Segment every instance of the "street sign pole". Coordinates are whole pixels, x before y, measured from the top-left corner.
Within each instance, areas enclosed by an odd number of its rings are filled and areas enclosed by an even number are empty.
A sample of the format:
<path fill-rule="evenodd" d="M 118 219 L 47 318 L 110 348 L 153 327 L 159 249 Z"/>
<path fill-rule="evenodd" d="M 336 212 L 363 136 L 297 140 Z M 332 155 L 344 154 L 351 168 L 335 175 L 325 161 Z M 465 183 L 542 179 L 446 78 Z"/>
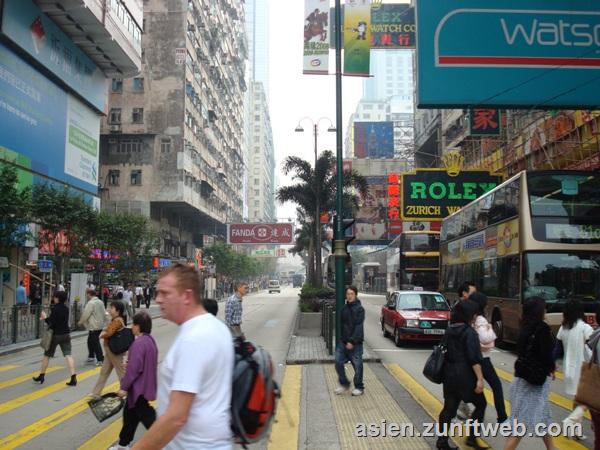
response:
<path fill-rule="evenodd" d="M 343 128 L 342 91 L 342 61 L 341 57 L 342 47 L 342 37 L 341 0 L 335 0 L 335 24 L 336 22 L 335 34 L 336 74 L 335 72 L 336 88 L 336 177 L 336 208 L 337 218 L 335 230 L 334 252 L 335 258 L 335 280 L 336 302 L 336 344 L 340 342 L 341 336 L 341 309 L 343 308 L 345 301 L 344 287 L 345 283 L 345 265 L 347 256 L 345 246 L 343 223 L 343 165 L 342 132 Z"/>

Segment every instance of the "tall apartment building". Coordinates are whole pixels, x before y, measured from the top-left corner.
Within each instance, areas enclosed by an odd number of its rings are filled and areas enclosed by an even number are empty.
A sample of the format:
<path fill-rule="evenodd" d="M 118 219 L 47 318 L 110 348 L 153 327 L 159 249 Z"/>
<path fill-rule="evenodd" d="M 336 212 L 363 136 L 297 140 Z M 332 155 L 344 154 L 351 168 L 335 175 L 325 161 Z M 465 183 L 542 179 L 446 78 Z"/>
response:
<path fill-rule="evenodd" d="M 246 0 L 245 5 L 246 29 L 249 54 L 249 69 L 250 88 L 246 100 L 246 163 L 247 171 L 246 190 L 247 219 L 252 222 L 259 221 L 276 221 L 275 192 L 276 188 L 275 177 L 275 163 L 274 148 L 268 102 L 269 94 L 269 13 L 267 0 Z"/>
<path fill-rule="evenodd" d="M 247 53 L 242 0 L 213 1 L 209 0 L 193 0 L 174 2 L 147 0 L 144 4 L 143 64 L 141 73 L 137 78 L 112 79 L 109 114 L 102 126 L 101 155 L 102 208 L 113 211 L 127 211 L 141 213 L 149 217 L 160 235 L 160 252 L 163 256 L 191 260 L 207 235 L 225 235 L 225 223 L 241 221 L 243 202 L 242 194 L 244 123 L 245 64 Z"/>
<path fill-rule="evenodd" d="M 274 149 L 271 125 L 266 95 L 262 83 L 254 82 L 251 86 L 251 118 L 252 127 L 249 134 L 250 141 L 248 164 L 248 202 L 249 214 L 248 219 L 252 222 L 263 222 L 276 221 L 277 217 L 275 205 L 275 168 Z"/>

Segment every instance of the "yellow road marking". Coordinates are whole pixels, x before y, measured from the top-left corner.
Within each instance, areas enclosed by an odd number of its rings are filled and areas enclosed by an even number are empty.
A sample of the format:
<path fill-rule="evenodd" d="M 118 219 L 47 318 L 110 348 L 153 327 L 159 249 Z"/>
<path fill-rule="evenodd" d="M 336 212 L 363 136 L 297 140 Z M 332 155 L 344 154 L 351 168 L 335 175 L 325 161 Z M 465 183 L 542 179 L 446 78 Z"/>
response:
<path fill-rule="evenodd" d="M 286 366 L 281 391 L 281 397 L 279 400 L 276 415 L 274 419 L 268 445 L 268 450 L 296 450 L 298 447 L 298 436 L 300 417 L 300 402 L 303 366 L 299 365 Z"/>
<path fill-rule="evenodd" d="M 0 383 L 0 389 L 2 389 L 18 384 L 28 381 L 32 381 L 32 378 L 38 375 L 39 371 L 33 372 L 22 376 L 16 377 L 6 381 Z M 46 373 L 51 373 L 65 368 L 61 366 L 55 366 L 49 367 L 46 371 Z"/>
<path fill-rule="evenodd" d="M 3 372 L 7 371 L 12 370 L 19 367 L 20 366 L 12 365 L 8 365 L 4 366 L 1 366 L 0 369 L 0 373 Z"/>
<path fill-rule="evenodd" d="M 54 384 L 47 387 L 16 398 L 12 400 L 0 404 L 0 415 L 38 399 L 68 387 L 65 384 L 65 380 Z M 77 375 L 78 382 L 82 381 L 101 372 L 99 367 Z"/>
<path fill-rule="evenodd" d="M 78 448 L 77 450 L 105 450 L 114 444 L 119 439 L 119 435 L 123 422 L 119 415 L 119 418 L 103 429 Z M 156 402 L 153 401 L 149 403 L 156 408 Z M 142 426 L 141 422 L 139 426 Z"/>
<path fill-rule="evenodd" d="M 585 450 L 588 448 L 572 439 L 563 436 L 552 437 L 554 446 L 557 450 Z M 492 391 L 486 388 L 484 392 L 487 402 L 492 406 L 496 405 L 495 404 Z M 508 415 L 510 416 L 510 412 L 511 410 L 509 401 L 505 401 L 505 407 Z"/>
<path fill-rule="evenodd" d="M 567 398 L 553 392 L 550 392 L 549 397 L 549 401 L 571 412 L 573 408 L 573 400 Z M 499 377 L 505 380 L 505 381 L 512 382 L 514 378 L 514 376 L 508 372 L 498 368 L 495 369 Z M 587 419 L 591 420 L 590 412 L 587 409 L 584 415 Z"/>
<path fill-rule="evenodd" d="M 423 386 L 419 383 L 407 372 L 397 364 L 384 365 L 398 382 L 405 387 L 405 388 L 417 403 L 419 403 L 432 418 L 437 422 L 441 410 L 443 406 L 441 402 Z M 462 450 L 468 450 L 471 448 L 465 444 L 466 438 L 452 438 L 456 445 Z M 478 438 L 484 445 L 490 448 L 492 448 L 484 439 Z"/>
<path fill-rule="evenodd" d="M 88 409 L 88 398 L 83 398 L 62 409 L 12 434 L 0 439 L 0 447 L 4 450 L 12 450 L 35 438 L 41 434 L 46 432 L 60 424 Z M 116 391 L 119 387 L 119 382 L 116 382 L 104 388 L 104 392 Z"/>

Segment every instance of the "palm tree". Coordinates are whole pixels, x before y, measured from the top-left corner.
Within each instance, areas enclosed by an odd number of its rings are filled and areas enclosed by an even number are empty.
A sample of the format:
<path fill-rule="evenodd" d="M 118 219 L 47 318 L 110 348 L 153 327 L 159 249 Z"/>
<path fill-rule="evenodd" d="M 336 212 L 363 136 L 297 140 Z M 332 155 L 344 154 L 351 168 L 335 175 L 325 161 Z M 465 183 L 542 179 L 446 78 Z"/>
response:
<path fill-rule="evenodd" d="M 321 287 L 322 283 L 321 251 L 322 245 L 320 215 L 325 212 L 331 212 L 335 211 L 336 187 L 336 159 L 331 151 L 324 151 L 320 155 L 314 168 L 304 159 L 294 156 L 287 157 L 283 163 L 283 171 L 285 175 L 292 173 L 295 184 L 278 188 L 276 199 L 281 203 L 290 202 L 296 203 L 298 207 L 299 220 L 310 236 L 308 249 L 310 262 L 308 274 L 313 286 Z M 358 207 L 360 198 L 366 197 L 368 188 L 367 180 L 355 171 L 344 173 L 344 216 L 350 217 Z M 313 278 L 309 276 L 312 268 Z"/>

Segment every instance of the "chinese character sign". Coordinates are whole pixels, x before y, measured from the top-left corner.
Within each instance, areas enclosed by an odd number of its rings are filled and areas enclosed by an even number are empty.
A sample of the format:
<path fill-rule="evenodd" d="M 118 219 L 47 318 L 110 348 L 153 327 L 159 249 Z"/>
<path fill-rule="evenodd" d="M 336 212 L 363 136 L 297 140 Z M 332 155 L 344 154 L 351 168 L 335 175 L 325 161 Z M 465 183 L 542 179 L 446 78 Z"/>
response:
<path fill-rule="evenodd" d="M 496 136 L 500 135 L 501 127 L 501 114 L 499 109 L 492 109 L 474 108 L 470 110 L 470 121 L 471 135 L 492 136 Z"/>

